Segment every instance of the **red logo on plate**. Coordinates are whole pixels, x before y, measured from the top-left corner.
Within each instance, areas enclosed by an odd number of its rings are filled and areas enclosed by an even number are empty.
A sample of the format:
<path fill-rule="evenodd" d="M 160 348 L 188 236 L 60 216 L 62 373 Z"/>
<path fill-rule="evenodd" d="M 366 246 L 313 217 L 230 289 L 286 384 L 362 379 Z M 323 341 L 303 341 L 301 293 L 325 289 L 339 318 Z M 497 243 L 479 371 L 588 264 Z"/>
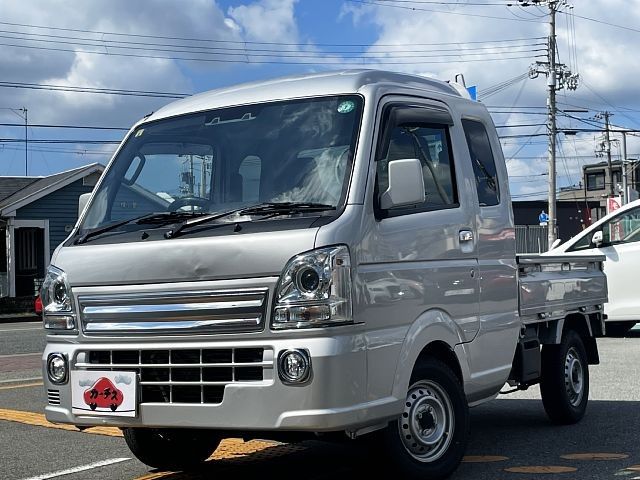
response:
<path fill-rule="evenodd" d="M 104 408 L 109 408 L 114 411 L 121 405 L 124 399 L 122 391 L 115 387 L 111 380 L 101 376 L 93 385 L 93 386 L 84 391 L 84 402 L 94 411 L 97 407 Z"/>

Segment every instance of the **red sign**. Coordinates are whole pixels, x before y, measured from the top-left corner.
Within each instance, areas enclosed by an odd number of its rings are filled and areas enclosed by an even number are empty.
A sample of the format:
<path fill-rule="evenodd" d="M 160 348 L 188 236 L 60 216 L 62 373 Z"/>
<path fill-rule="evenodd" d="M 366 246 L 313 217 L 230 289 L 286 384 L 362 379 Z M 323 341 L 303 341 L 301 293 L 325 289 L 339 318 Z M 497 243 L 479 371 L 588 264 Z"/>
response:
<path fill-rule="evenodd" d="M 619 197 L 609 197 L 607 201 L 607 213 L 610 213 L 615 211 L 621 208 L 621 197 L 617 196 Z"/>
<path fill-rule="evenodd" d="M 123 392 L 117 388 L 115 386 L 108 378 L 101 377 L 89 388 L 84 393 L 84 402 L 94 411 L 97 407 L 104 408 L 109 408 L 114 412 L 121 405 L 124 399 Z"/>

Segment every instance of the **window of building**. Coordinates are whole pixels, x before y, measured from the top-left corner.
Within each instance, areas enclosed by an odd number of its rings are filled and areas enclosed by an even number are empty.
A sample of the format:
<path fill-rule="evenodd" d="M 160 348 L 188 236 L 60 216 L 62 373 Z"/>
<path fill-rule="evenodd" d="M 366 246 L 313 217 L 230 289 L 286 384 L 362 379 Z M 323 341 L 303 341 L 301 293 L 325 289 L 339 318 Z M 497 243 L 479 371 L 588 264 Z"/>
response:
<path fill-rule="evenodd" d="M 586 180 L 587 190 L 591 191 L 596 190 L 601 190 L 605 189 L 605 175 L 604 171 L 598 171 L 596 172 L 590 172 L 586 174 Z"/>
<path fill-rule="evenodd" d="M 498 181 L 495 162 L 488 135 L 483 124 L 477 121 L 467 119 L 463 119 L 462 122 L 466 138 L 472 164 L 475 176 L 478 199 L 480 206 L 490 206 L 499 204 L 500 198 Z"/>

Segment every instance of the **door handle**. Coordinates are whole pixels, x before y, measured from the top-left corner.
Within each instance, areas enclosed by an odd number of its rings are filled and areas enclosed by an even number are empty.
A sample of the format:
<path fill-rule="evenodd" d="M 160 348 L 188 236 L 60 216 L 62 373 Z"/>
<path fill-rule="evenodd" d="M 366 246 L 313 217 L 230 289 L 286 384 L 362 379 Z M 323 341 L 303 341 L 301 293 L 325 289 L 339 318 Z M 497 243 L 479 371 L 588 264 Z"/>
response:
<path fill-rule="evenodd" d="M 474 237 L 473 232 L 469 230 L 461 230 L 459 233 L 459 238 L 460 242 L 466 242 L 473 241 Z"/>

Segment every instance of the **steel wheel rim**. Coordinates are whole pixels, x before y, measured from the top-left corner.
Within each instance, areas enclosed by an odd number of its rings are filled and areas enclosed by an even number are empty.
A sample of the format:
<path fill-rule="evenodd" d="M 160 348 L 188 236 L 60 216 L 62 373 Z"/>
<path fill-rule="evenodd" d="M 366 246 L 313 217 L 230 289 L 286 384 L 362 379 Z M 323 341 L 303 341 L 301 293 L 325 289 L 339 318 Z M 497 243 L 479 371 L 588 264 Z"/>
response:
<path fill-rule="evenodd" d="M 584 369 L 577 351 L 574 347 L 571 347 L 567 353 L 565 361 L 565 385 L 569 401 L 572 406 L 576 406 L 580 404 L 584 394 L 584 385 L 585 381 L 584 376 Z"/>
<path fill-rule="evenodd" d="M 399 434 L 405 449 L 415 460 L 424 463 L 436 461 L 446 452 L 452 440 L 455 426 L 455 416 L 452 404 L 448 394 L 436 382 L 425 380 L 413 384 L 409 390 L 403 412 L 398 422 Z"/>

